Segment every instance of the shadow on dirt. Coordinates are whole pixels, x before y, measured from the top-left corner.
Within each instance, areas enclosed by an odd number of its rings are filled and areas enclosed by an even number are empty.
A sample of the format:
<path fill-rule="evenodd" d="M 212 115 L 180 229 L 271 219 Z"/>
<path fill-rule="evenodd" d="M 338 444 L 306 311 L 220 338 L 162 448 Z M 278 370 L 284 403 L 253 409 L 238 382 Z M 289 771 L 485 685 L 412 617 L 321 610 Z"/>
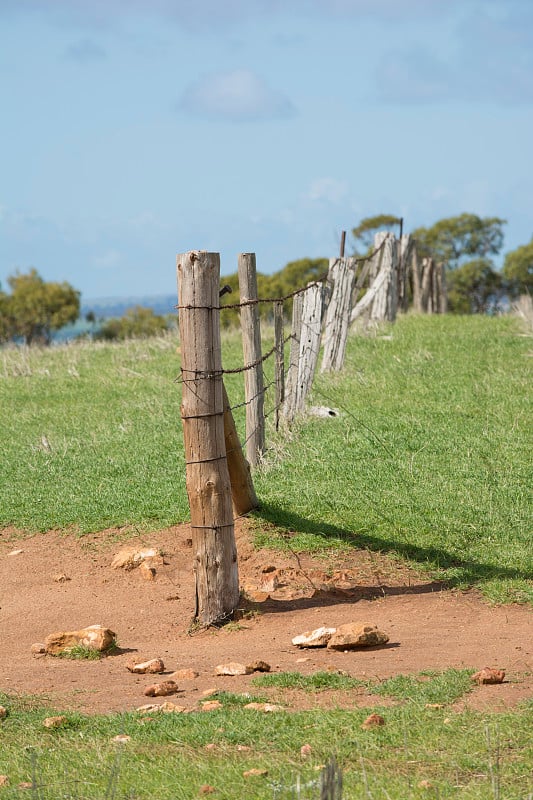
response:
<path fill-rule="evenodd" d="M 529 580 L 533 579 L 533 571 L 507 567 L 460 558 L 456 554 L 437 547 L 423 547 L 404 541 L 379 537 L 367 532 L 355 532 L 324 522 L 318 523 L 273 505 L 265 504 L 253 514 L 255 519 L 264 521 L 276 527 L 280 542 L 290 543 L 291 535 L 295 533 L 305 533 L 314 535 L 325 542 L 335 539 L 359 550 L 366 549 L 384 554 L 395 554 L 420 565 L 429 570 L 449 570 L 449 575 L 442 576 L 444 580 L 418 587 L 422 591 L 430 591 L 462 585 L 474 585 L 484 581 L 495 579 L 516 579 Z M 406 591 L 395 587 L 390 587 L 386 594 L 400 594 Z M 405 588 L 410 592 L 416 591 L 414 586 Z"/>

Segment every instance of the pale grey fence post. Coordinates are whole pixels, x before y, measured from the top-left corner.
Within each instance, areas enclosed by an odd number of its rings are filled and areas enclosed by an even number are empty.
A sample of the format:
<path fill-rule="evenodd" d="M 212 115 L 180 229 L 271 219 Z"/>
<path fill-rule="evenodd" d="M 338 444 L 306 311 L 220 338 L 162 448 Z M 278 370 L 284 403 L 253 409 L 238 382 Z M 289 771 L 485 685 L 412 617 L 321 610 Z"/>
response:
<path fill-rule="evenodd" d="M 338 259 L 331 259 L 328 280 L 333 283 L 333 288 L 327 309 L 324 333 L 324 350 L 321 371 L 339 371 L 343 368 L 350 316 L 352 292 L 355 278 L 355 270 L 356 262 L 354 258 L 340 258 Z"/>
<path fill-rule="evenodd" d="M 286 376 L 285 397 L 283 409 L 283 416 L 288 423 L 292 422 L 296 413 L 296 390 L 298 378 L 298 365 L 300 346 L 302 319 L 303 296 L 301 292 L 294 296 L 293 301 L 291 336 L 289 363 Z"/>
<path fill-rule="evenodd" d="M 303 412 L 307 396 L 311 388 L 318 360 L 321 340 L 323 288 L 320 284 L 310 283 L 303 294 L 303 300 L 301 330 L 298 364 L 298 372 L 296 390 L 295 413 Z"/>
<path fill-rule="evenodd" d="M 252 466 L 256 466 L 265 450 L 264 390 L 260 324 L 258 306 L 256 302 L 257 297 L 256 257 L 254 253 L 241 253 L 238 257 L 238 273 L 241 303 L 252 301 L 249 305 L 243 305 L 240 309 L 240 314 L 245 372 L 246 428 L 246 447 L 247 459 Z"/>

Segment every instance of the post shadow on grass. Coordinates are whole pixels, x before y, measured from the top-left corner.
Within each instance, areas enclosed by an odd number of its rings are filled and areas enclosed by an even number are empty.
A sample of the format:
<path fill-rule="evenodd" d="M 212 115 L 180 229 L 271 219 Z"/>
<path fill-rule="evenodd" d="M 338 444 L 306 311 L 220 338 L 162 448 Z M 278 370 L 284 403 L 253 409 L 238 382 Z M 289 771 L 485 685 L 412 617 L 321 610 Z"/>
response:
<path fill-rule="evenodd" d="M 271 523 L 277 527 L 286 529 L 288 534 L 292 532 L 311 534 L 325 541 L 335 539 L 353 547 L 383 553 L 393 553 L 434 569 L 453 570 L 453 574 L 444 577 L 439 583 L 441 588 L 467 584 L 472 585 L 495 579 L 516 579 L 529 580 L 533 579 L 533 571 L 501 566 L 468 559 L 463 559 L 453 553 L 438 547 L 425 547 L 391 538 L 387 539 L 368 532 L 355 532 L 324 522 L 318 523 L 312 520 L 306 519 L 291 511 L 267 503 L 262 505 L 254 514 L 254 518 Z"/>

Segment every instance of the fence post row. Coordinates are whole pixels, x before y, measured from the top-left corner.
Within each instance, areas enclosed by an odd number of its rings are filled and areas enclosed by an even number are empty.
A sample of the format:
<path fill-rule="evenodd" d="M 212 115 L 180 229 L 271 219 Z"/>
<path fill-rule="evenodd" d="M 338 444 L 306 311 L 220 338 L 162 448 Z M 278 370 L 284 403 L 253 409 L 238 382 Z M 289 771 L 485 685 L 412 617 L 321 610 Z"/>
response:
<path fill-rule="evenodd" d="M 252 466 L 256 466 L 265 451 L 264 398 L 263 366 L 261 362 L 261 336 L 258 304 L 253 303 L 240 307 L 240 318 L 242 334 L 244 363 L 245 369 L 246 433 L 246 447 L 247 459 Z M 241 304 L 257 300 L 256 258 L 254 253 L 241 253 L 238 257 L 238 275 Z"/>
<path fill-rule="evenodd" d="M 182 403 L 181 408 L 186 466 L 186 480 L 190 509 L 196 591 L 196 618 L 204 624 L 211 624 L 225 618 L 235 610 L 239 601 L 239 584 L 230 481 L 226 452 L 224 425 L 224 394 L 223 390 L 219 310 L 219 286 L 220 264 L 219 254 L 202 251 L 191 251 L 177 256 L 179 325 L 181 345 Z"/>

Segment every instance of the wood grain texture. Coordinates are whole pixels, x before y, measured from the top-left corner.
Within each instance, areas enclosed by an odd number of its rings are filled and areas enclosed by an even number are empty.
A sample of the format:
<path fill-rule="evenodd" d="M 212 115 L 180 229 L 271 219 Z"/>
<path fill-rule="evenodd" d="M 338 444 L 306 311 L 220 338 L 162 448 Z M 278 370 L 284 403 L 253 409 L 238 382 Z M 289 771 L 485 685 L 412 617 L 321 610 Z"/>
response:
<path fill-rule="evenodd" d="M 245 370 L 246 430 L 246 452 L 249 463 L 254 467 L 258 464 L 265 450 L 264 392 L 263 365 L 260 363 Z M 259 312 L 257 303 L 240 308 L 240 317 L 242 334 L 244 367 L 255 364 L 262 356 Z M 241 253 L 238 257 L 238 274 L 241 303 L 257 299 L 256 257 L 254 253 Z"/>

